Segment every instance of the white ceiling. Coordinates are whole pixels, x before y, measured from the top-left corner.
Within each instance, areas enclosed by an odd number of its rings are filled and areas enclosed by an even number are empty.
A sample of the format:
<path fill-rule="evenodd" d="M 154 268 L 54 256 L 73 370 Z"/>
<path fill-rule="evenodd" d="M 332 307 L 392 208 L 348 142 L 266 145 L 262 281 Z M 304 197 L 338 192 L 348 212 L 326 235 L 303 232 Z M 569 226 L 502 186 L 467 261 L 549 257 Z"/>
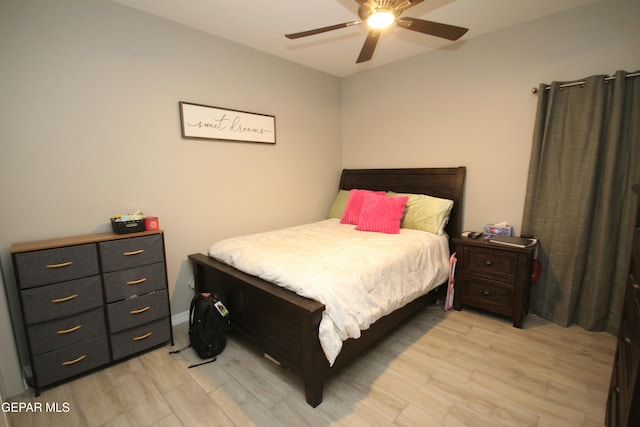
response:
<path fill-rule="evenodd" d="M 308 30 L 358 19 L 357 13 L 358 3 L 354 0 L 110 0 L 116 3 L 131 7 L 294 62 L 341 77 L 449 45 L 452 51 L 474 37 L 538 18 L 595 2 L 600 0 L 426 0 L 405 11 L 403 15 L 469 28 L 467 32 L 457 43 L 392 26 L 384 32 L 370 61 L 360 64 L 354 64 L 367 34 L 366 23 L 296 40 L 285 39 L 284 34 Z"/>

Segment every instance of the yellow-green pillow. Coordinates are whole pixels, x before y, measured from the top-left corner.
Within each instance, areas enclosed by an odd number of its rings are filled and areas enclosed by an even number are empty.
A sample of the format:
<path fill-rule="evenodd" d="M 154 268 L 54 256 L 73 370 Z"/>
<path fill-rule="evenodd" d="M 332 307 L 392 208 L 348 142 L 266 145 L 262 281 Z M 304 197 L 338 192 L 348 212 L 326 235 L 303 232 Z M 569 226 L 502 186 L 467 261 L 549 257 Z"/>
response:
<path fill-rule="evenodd" d="M 343 215 L 344 210 L 349 196 L 349 190 L 339 190 L 339 191 L 334 200 L 329 211 L 328 218 L 336 218 L 340 219 Z"/>
<path fill-rule="evenodd" d="M 403 228 L 415 229 L 430 232 L 436 234 L 443 234 L 450 215 L 453 204 L 453 200 L 439 198 L 426 195 L 418 194 L 388 193 L 394 195 L 409 196 L 401 226 Z"/>

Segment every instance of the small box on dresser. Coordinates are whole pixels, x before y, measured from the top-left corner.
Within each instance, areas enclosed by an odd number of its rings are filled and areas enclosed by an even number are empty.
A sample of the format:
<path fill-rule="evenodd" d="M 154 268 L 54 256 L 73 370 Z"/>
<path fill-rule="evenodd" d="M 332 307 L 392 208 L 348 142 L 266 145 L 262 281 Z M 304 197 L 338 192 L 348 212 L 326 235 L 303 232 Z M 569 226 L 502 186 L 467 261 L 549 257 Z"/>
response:
<path fill-rule="evenodd" d="M 120 235 L 109 233 L 92 234 L 13 244 L 11 250 L 32 373 L 32 383 L 38 395 L 41 388 L 54 385 L 142 351 L 173 340 L 168 296 L 163 231 L 154 231 Z M 114 309 L 122 304 L 126 311 Z"/>
<path fill-rule="evenodd" d="M 627 280 L 613 368 L 608 397 L 605 423 L 609 427 L 633 427 L 640 426 L 640 183 L 633 186 L 638 199 L 637 211 L 633 233 L 633 240 Z"/>
<path fill-rule="evenodd" d="M 458 261 L 456 269 L 454 303 L 454 308 L 459 311 L 466 305 L 511 318 L 515 327 L 521 328 L 529 308 L 531 279 L 534 256 L 537 244 L 523 248 L 503 245 L 489 242 L 482 239 L 473 239 L 465 237 L 453 238 Z"/>

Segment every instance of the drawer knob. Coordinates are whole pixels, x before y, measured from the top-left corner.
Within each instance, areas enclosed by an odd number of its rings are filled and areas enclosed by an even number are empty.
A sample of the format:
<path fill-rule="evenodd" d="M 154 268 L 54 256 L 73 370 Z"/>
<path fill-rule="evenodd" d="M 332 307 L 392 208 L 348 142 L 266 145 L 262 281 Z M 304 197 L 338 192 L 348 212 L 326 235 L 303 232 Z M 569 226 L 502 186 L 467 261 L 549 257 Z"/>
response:
<path fill-rule="evenodd" d="M 639 290 L 640 288 L 640 284 L 636 283 L 634 283 L 633 286 L 634 289 Z"/>
<path fill-rule="evenodd" d="M 627 337 L 624 338 L 625 343 L 629 345 L 633 344 L 632 343 L 632 342 L 631 338 L 627 336 Z"/>
<path fill-rule="evenodd" d="M 46 268 L 51 269 L 53 269 L 65 267 L 72 265 L 74 263 L 71 261 L 67 261 L 69 262 L 65 262 L 57 264 L 50 264 L 46 266 Z"/>
<path fill-rule="evenodd" d="M 78 325 L 71 328 L 63 330 L 58 330 L 56 333 L 56 334 L 61 335 L 70 333 L 76 331 L 82 327 L 81 325 Z"/>
<path fill-rule="evenodd" d="M 493 262 L 489 260 L 487 260 L 483 263 L 488 266 L 494 265 L 493 264 Z"/>
<path fill-rule="evenodd" d="M 131 340 L 135 341 L 138 341 L 143 340 L 151 336 L 152 334 L 152 332 L 149 332 L 145 334 L 137 337 L 135 337 Z"/>
<path fill-rule="evenodd" d="M 133 285 L 140 284 L 146 281 L 148 279 L 146 278 L 142 278 L 140 279 L 126 282 L 127 285 Z"/>
<path fill-rule="evenodd" d="M 66 297 L 55 299 L 52 300 L 52 303 L 60 303 L 68 301 L 74 299 L 78 297 L 78 294 L 74 294 Z"/>
<path fill-rule="evenodd" d="M 85 355 L 83 355 L 73 360 L 62 362 L 63 367 L 64 366 L 67 366 L 72 365 L 79 362 L 83 360 L 88 356 Z"/>
<path fill-rule="evenodd" d="M 147 311 L 150 310 L 150 306 L 146 306 L 146 307 L 139 309 L 130 311 L 130 314 L 139 314 Z"/>
<path fill-rule="evenodd" d="M 125 256 L 129 256 L 141 254 L 144 252 L 144 249 L 139 249 L 141 250 L 137 250 L 128 252 L 124 252 L 123 255 Z"/>
<path fill-rule="evenodd" d="M 491 295 L 491 292 L 487 290 L 483 290 L 485 291 L 482 291 L 482 293 L 484 296 L 488 296 Z"/>

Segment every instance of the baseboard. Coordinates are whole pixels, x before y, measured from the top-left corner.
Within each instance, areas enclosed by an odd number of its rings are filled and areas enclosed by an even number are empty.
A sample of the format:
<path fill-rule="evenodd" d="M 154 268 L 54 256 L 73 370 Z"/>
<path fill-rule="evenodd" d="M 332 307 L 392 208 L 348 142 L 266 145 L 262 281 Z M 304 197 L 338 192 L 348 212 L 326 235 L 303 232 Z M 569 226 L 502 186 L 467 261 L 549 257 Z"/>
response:
<path fill-rule="evenodd" d="M 189 321 L 189 311 L 183 311 L 185 312 L 178 313 L 174 315 L 172 315 L 171 320 L 172 327 Z"/>

